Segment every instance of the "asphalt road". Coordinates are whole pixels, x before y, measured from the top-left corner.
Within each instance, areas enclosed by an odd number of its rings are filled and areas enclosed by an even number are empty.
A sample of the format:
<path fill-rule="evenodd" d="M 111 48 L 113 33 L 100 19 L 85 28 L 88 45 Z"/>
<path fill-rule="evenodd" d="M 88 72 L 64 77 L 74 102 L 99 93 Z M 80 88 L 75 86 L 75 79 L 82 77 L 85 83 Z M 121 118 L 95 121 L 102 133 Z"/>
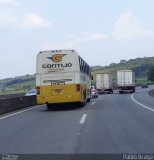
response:
<path fill-rule="evenodd" d="M 134 94 L 119 94 L 115 90 L 115 94 L 101 95 L 97 99 L 93 99 L 83 108 L 78 108 L 74 106 L 69 109 L 64 108 L 51 111 L 47 110 L 45 106 L 40 106 L 27 109 L 21 112 L 17 111 L 4 116 L 4 115 L 0 117 L 0 153 L 29 154 L 52 154 L 50 153 L 59 154 L 78 154 L 82 153 L 95 154 L 104 154 L 113 153 L 117 154 L 122 153 L 154 153 L 154 98 L 148 96 L 147 92 L 154 87 L 154 86 L 150 86 L 150 88 L 146 89 L 137 88 L 137 92 Z"/>

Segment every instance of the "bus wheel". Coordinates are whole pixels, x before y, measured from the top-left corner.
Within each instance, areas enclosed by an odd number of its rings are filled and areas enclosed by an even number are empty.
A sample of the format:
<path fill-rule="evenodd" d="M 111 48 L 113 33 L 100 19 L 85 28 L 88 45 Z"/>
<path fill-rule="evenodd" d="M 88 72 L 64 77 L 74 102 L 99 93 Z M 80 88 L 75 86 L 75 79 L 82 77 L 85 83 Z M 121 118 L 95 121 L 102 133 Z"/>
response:
<path fill-rule="evenodd" d="M 89 99 L 88 97 L 87 102 L 90 102 L 90 98 Z"/>
<path fill-rule="evenodd" d="M 46 105 L 48 110 L 54 109 L 53 108 L 53 106 L 52 105 L 47 103 Z"/>
<path fill-rule="evenodd" d="M 80 102 L 80 107 L 84 107 L 86 103 L 86 99 L 85 98 L 83 102 Z"/>

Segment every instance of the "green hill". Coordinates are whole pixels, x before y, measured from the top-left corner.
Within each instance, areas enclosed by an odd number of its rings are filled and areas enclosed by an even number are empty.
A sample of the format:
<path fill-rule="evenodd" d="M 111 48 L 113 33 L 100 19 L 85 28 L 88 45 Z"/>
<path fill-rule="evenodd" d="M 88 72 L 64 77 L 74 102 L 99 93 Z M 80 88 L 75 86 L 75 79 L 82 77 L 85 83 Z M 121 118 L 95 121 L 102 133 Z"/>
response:
<path fill-rule="evenodd" d="M 100 68 L 96 69 L 98 68 L 92 68 L 92 70 L 93 74 L 98 73 L 109 73 L 113 74 L 114 78 L 116 76 L 116 72 L 117 70 L 126 69 L 130 69 L 134 71 L 135 73 L 136 78 L 139 79 L 146 79 L 149 71 L 149 67 L 152 65 L 154 65 L 154 57 L 143 57 L 145 58 L 141 58 L 131 59 L 127 61 L 125 60 L 121 60 L 120 63 L 113 63 L 108 66 L 107 66 Z"/>
<path fill-rule="evenodd" d="M 23 93 L 25 93 L 27 90 L 35 88 L 35 75 L 26 75 L 24 76 L 20 76 L 13 78 L 9 78 L 1 80 L 0 81 L 0 95 L 5 94 Z"/>

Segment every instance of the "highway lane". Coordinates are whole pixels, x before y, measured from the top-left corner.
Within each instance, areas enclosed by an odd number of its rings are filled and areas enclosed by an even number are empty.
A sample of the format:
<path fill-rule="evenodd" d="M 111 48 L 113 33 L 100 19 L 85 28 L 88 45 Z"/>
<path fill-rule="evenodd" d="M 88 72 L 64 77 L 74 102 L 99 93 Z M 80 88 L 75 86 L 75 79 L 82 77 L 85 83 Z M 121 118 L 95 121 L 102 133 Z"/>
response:
<path fill-rule="evenodd" d="M 136 153 L 154 153 L 154 124 L 153 126 L 154 118 L 154 113 L 150 111 L 139 106 L 130 100 L 130 95 L 126 94 L 122 95 L 111 95 L 103 99 L 102 106 L 100 103 L 96 103 L 95 108 L 90 108 L 91 112 L 89 112 L 85 126 L 81 136 L 79 145 L 78 149 L 78 153 Z M 111 97 L 112 96 L 112 100 Z"/>
<path fill-rule="evenodd" d="M 45 106 L 42 106 L 33 110 L 22 113 L 9 118 L 3 119 L 0 122 L 1 133 L 0 134 L 0 153 L 6 153 L 4 152 L 15 153 L 74 153 L 74 148 L 76 144 L 76 138 L 80 128 L 79 122 L 81 117 L 83 113 L 83 110 L 79 108 L 68 110 L 48 111 Z"/>
<path fill-rule="evenodd" d="M 48 111 L 45 106 L 41 106 L 4 119 L 0 119 L 0 153 L 40 153 L 44 154 L 51 153 L 88 153 L 154 153 L 154 112 L 140 106 L 131 100 L 131 94 L 116 94 L 102 95 L 98 98 L 94 99 L 83 108 L 76 108 Z M 135 94 L 134 97 L 137 98 L 138 94 Z M 146 90 L 142 91 L 146 93 Z"/>

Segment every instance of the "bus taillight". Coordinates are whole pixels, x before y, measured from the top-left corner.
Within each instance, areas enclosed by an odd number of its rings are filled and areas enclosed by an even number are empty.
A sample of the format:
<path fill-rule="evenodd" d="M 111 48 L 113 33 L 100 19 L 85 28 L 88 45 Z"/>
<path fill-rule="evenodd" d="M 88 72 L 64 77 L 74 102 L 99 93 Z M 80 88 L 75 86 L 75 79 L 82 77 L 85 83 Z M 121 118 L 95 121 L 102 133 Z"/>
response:
<path fill-rule="evenodd" d="M 78 91 L 79 93 L 80 89 L 80 84 L 76 84 L 76 91 Z"/>
<path fill-rule="evenodd" d="M 38 85 L 36 88 L 37 91 L 37 95 L 40 94 L 40 87 Z"/>

